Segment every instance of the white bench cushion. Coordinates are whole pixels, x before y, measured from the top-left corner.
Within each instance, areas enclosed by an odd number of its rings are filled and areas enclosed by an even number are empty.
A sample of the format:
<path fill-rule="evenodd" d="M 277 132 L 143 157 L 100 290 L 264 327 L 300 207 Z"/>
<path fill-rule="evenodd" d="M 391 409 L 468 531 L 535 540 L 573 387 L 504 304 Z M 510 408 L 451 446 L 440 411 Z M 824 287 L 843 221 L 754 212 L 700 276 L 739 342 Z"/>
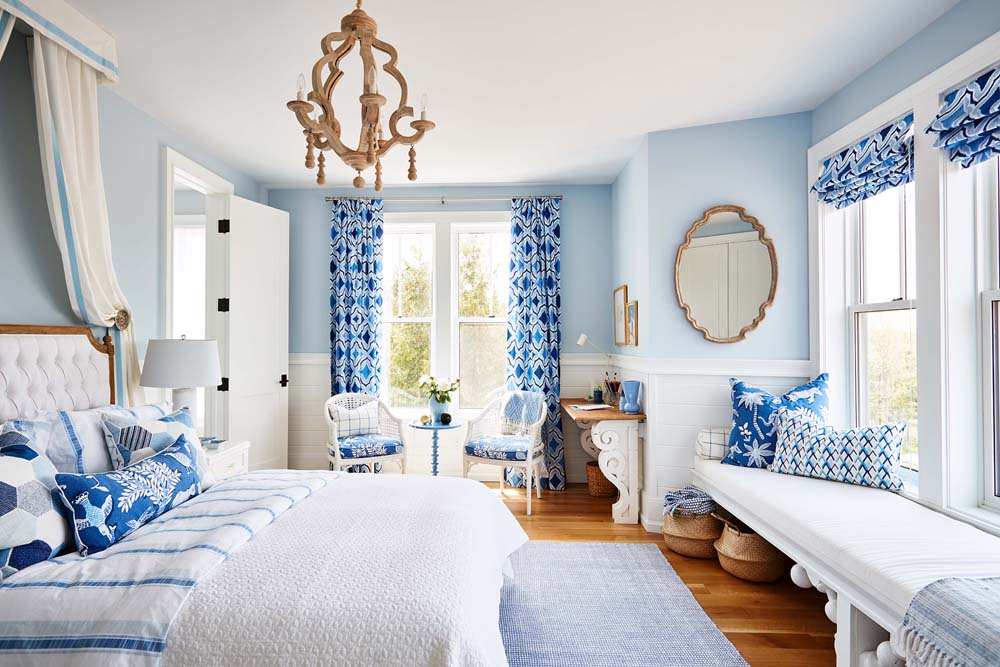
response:
<path fill-rule="evenodd" d="M 1000 539 L 891 492 L 835 482 L 785 475 L 764 470 L 722 465 L 718 462 L 697 458 L 695 485 L 716 486 L 736 503 L 745 507 L 806 550 L 820 562 L 868 588 L 901 618 L 914 595 L 925 585 L 944 577 L 977 577 L 1000 576 Z M 739 515 L 736 507 L 728 509 Z"/>

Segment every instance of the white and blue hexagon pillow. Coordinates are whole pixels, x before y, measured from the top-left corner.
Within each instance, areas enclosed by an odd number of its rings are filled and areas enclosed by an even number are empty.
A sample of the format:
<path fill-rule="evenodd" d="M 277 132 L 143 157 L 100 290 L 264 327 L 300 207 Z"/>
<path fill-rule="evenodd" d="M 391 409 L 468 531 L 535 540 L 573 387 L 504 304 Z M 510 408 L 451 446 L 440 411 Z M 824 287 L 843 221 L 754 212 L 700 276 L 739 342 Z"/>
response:
<path fill-rule="evenodd" d="M 72 541 L 68 520 L 68 513 L 55 490 L 56 469 L 46 456 L 35 451 L 30 445 L 30 437 L 6 423 L 0 433 L 0 579 L 8 577 L 22 569 L 60 554 Z"/>

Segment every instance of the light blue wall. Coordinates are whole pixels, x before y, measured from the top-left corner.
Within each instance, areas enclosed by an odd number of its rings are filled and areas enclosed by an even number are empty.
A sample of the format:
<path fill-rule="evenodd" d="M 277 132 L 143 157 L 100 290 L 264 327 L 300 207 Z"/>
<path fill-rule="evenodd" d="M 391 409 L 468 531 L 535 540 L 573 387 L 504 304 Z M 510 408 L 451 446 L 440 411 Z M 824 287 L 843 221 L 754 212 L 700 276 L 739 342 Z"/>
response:
<path fill-rule="evenodd" d="M 101 155 L 110 220 L 114 263 L 122 288 L 132 304 L 141 348 L 147 339 L 163 333 L 162 310 L 163 276 L 161 219 L 162 201 L 161 148 L 168 145 L 233 182 L 238 195 L 259 200 L 262 192 L 257 182 L 211 156 L 194 142 L 189 141 L 116 95 L 109 87 L 99 89 Z M 45 196 L 38 145 L 33 93 L 23 36 L 15 33 L 0 63 L 0 156 L 0 246 L 5 260 L 0 263 L 0 322 L 36 324 L 78 324 L 67 297 L 60 256 L 52 233 Z"/>
<path fill-rule="evenodd" d="M 616 259 L 615 276 L 630 277 L 630 297 L 639 296 L 640 322 L 648 322 L 648 330 L 640 330 L 640 348 L 618 348 L 622 354 L 663 358 L 809 359 L 808 304 L 806 151 L 810 144 L 810 115 L 802 113 L 649 134 L 648 144 L 624 170 L 614 185 L 616 216 L 642 217 L 642 163 L 646 163 L 648 234 L 634 238 L 630 220 L 615 219 L 616 241 L 636 250 Z M 700 218 L 706 209 L 722 204 L 738 204 L 760 220 L 776 247 L 779 269 L 779 281 L 774 303 L 762 324 L 743 341 L 731 345 L 709 342 L 688 323 L 676 300 L 673 275 L 676 252 L 692 222 Z M 620 199 L 630 196 L 641 198 L 627 206 Z M 631 267 L 633 260 L 638 267 L 645 260 L 649 271 Z M 641 259 L 644 248 L 648 259 Z"/>
<path fill-rule="evenodd" d="M 812 143 L 816 143 L 985 39 L 1000 29 L 1000 0 L 964 0 L 816 108 L 813 113 Z"/>
<path fill-rule="evenodd" d="M 613 282 L 608 291 L 624 283 L 628 288 L 628 299 L 639 301 L 639 346 L 615 348 L 618 353 L 641 355 L 649 348 L 650 326 L 645 308 L 651 294 L 649 254 L 649 139 L 644 137 L 637 151 L 612 185 Z M 613 336 L 613 320 L 609 320 L 604 327 L 609 337 Z"/>
<path fill-rule="evenodd" d="M 481 197 L 554 194 L 563 196 L 561 211 L 561 269 L 563 350 L 577 352 L 574 342 L 580 332 L 587 332 L 595 344 L 604 349 L 610 348 L 610 301 L 608 288 L 611 274 L 611 187 L 607 186 L 428 187 L 386 188 L 382 196 Z M 324 201 L 325 196 L 357 196 L 359 192 L 351 188 L 270 190 L 268 205 L 290 212 L 290 352 L 324 353 L 329 351 L 329 262 L 330 204 Z M 400 202 L 386 201 L 385 212 L 416 211 L 442 211 L 509 210 L 509 202 L 450 202 L 443 206 L 436 202 Z"/>

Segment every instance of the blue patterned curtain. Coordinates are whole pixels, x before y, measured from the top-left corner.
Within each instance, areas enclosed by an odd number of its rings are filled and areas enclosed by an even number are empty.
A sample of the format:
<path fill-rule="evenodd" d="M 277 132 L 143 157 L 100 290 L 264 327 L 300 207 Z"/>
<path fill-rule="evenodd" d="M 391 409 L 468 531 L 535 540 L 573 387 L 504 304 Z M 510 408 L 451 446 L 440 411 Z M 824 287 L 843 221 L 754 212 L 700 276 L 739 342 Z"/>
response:
<path fill-rule="evenodd" d="M 560 202 L 559 198 L 539 197 L 535 198 L 516 198 L 512 200 L 510 279 L 507 337 L 506 382 L 509 389 L 537 391 L 546 395 L 548 416 L 543 433 L 548 477 L 541 480 L 543 488 L 565 489 L 565 467 L 559 398 L 560 390 Z M 524 481 L 519 471 L 507 470 L 507 480 L 514 485 L 523 485 Z"/>
<path fill-rule="evenodd" d="M 822 173 L 811 189 L 821 201 L 840 209 L 876 195 L 886 190 L 911 182 L 913 178 L 913 138 L 912 131 L 913 117 L 912 113 L 867 136 L 856 144 L 827 159 L 824 163 Z"/>
<path fill-rule="evenodd" d="M 331 313 L 331 394 L 356 392 L 378 394 L 381 371 L 380 354 L 382 306 L 383 205 L 381 200 L 341 199 L 334 202 L 332 211 L 330 263 L 331 283 L 330 303 Z"/>
<path fill-rule="evenodd" d="M 1000 154 L 1000 67 L 989 70 L 967 84 L 956 89 L 945 96 L 944 104 L 935 119 L 927 128 L 925 132 L 938 134 L 933 147 L 948 150 L 950 161 L 959 163 L 965 169 Z"/>

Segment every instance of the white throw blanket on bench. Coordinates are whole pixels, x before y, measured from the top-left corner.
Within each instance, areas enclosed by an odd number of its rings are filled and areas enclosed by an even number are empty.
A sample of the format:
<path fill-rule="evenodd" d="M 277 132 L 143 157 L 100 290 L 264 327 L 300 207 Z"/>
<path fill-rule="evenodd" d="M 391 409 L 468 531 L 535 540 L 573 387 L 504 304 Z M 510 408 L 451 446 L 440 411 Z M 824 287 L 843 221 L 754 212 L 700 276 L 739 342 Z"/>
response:
<path fill-rule="evenodd" d="M 227 480 L 151 522 L 103 552 L 86 557 L 73 554 L 33 566 L 0 584 L 0 662 L 13 661 L 22 665 L 132 665 L 155 664 L 164 650 L 170 626 L 196 584 L 258 531 L 340 474 L 323 472 L 261 471 Z"/>

